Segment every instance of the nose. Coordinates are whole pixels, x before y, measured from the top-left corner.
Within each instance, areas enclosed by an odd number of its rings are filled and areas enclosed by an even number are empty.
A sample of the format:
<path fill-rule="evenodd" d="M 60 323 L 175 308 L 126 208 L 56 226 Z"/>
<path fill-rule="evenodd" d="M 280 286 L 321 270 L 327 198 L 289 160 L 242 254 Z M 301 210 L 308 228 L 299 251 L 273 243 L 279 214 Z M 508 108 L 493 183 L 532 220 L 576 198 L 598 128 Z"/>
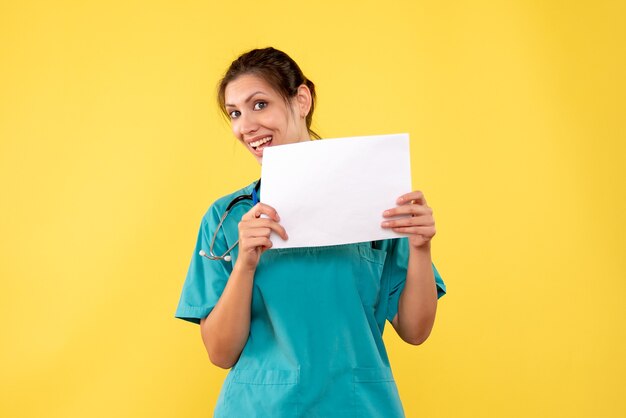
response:
<path fill-rule="evenodd" d="M 255 115 L 250 112 L 246 112 L 245 114 L 241 114 L 237 121 L 238 123 L 238 130 L 241 136 L 246 136 L 252 134 L 258 130 L 259 125 L 256 119 Z"/>

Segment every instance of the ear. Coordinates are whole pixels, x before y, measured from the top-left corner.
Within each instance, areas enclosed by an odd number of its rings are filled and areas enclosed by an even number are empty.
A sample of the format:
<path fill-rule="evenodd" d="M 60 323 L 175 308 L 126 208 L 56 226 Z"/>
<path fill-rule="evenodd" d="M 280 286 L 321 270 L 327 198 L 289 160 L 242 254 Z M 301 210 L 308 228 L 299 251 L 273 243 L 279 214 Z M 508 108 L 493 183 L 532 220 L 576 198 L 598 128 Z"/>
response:
<path fill-rule="evenodd" d="M 296 101 L 297 109 L 301 118 L 306 118 L 311 108 L 312 101 L 310 89 L 304 84 L 301 84 L 298 88 L 295 99 Z"/>

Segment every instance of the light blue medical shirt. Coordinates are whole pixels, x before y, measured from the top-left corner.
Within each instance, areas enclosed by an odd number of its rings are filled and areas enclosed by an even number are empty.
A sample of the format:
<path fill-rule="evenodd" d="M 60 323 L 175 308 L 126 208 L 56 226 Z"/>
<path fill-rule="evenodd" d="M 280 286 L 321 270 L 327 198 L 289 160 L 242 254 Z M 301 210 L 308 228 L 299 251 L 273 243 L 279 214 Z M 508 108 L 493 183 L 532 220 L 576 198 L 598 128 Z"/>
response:
<path fill-rule="evenodd" d="M 398 310 L 399 297 L 404 287 L 408 257 L 408 240 L 403 238 L 362 243 L 321 247 L 268 250 L 262 255 L 254 277 L 249 338 L 238 361 L 229 372 L 222 387 L 215 409 L 214 417 L 389 417 L 405 417 L 382 338 L 386 319 L 392 321 Z M 175 316 L 196 323 L 209 314 L 221 295 L 237 258 L 239 248 L 232 250 L 232 261 L 212 260 L 197 255 L 201 249 L 208 253 L 211 238 L 226 207 L 236 196 L 252 193 L 254 184 L 216 201 L 203 216 L 196 245 Z M 238 221 L 251 207 L 251 201 L 247 200 L 233 207 L 217 236 L 214 247 L 215 254 L 221 254 L 238 239 Z M 445 284 L 433 264 L 438 297 L 445 295 Z"/>

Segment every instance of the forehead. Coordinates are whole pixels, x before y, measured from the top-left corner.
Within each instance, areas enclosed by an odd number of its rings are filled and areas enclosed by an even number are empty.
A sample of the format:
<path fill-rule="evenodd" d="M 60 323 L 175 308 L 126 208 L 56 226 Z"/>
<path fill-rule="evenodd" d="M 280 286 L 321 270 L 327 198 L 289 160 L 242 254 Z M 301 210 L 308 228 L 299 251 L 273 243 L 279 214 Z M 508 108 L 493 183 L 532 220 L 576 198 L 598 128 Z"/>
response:
<path fill-rule="evenodd" d="M 246 75 L 242 75 L 229 82 L 225 89 L 224 95 L 225 97 L 225 102 L 227 105 L 231 104 L 235 105 L 240 104 L 247 100 L 252 95 L 258 92 L 265 94 L 267 96 L 275 96 L 279 94 L 264 80 L 260 77 L 255 75 L 247 74 Z"/>

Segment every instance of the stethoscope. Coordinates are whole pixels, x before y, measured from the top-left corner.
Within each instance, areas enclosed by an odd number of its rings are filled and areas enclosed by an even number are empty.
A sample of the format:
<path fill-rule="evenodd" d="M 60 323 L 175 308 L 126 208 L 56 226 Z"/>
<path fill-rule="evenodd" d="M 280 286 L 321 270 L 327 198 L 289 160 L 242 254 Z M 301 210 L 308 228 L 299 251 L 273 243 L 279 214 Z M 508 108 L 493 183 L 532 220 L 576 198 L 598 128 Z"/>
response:
<path fill-rule="evenodd" d="M 200 255 L 211 260 L 223 260 L 229 263 L 233 258 L 228 254 L 238 245 L 239 239 L 234 243 L 221 255 L 216 255 L 213 250 L 216 238 L 219 231 L 230 210 L 238 203 L 247 200 L 251 200 L 254 207 L 259 201 L 258 197 L 261 181 L 260 178 L 256 183 L 251 194 L 246 194 L 238 196 L 231 201 L 226 208 L 214 232 L 210 243 L 209 254 L 208 254 L 203 250 L 198 251 Z"/>

